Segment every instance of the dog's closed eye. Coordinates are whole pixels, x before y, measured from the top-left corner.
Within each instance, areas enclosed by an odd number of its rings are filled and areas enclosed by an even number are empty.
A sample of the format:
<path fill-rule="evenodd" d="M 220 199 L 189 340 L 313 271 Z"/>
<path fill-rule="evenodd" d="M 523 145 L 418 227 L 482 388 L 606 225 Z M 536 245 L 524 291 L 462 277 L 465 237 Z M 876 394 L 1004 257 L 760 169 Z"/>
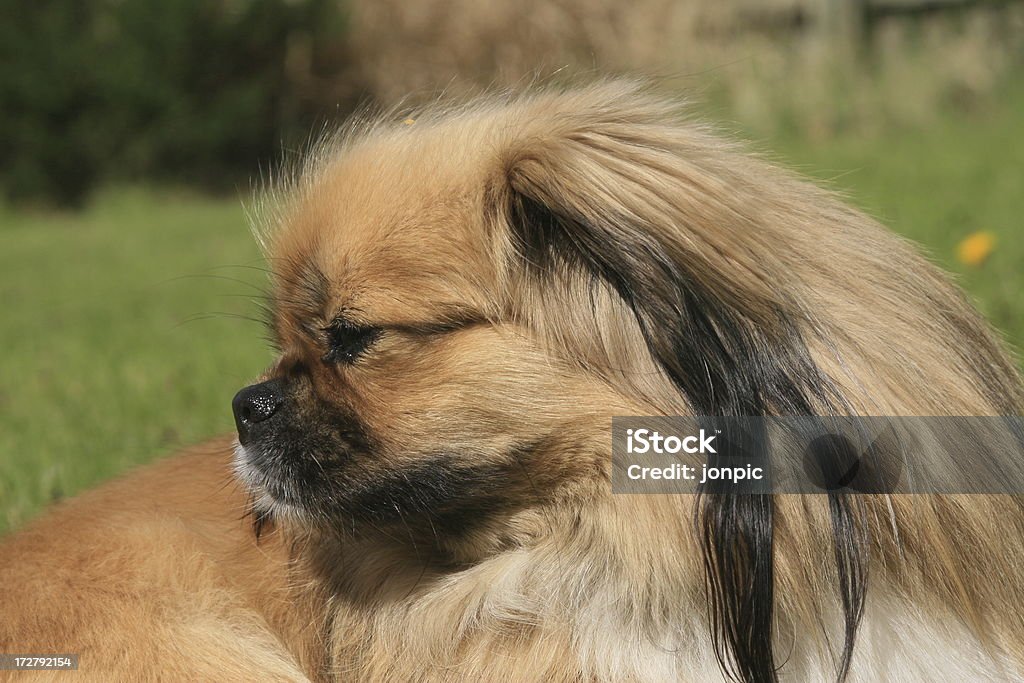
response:
<path fill-rule="evenodd" d="M 346 320 L 336 320 L 323 330 L 327 336 L 328 351 L 321 357 L 325 363 L 334 363 L 351 364 L 358 360 L 380 337 L 383 331 L 380 327 L 355 324 Z"/>

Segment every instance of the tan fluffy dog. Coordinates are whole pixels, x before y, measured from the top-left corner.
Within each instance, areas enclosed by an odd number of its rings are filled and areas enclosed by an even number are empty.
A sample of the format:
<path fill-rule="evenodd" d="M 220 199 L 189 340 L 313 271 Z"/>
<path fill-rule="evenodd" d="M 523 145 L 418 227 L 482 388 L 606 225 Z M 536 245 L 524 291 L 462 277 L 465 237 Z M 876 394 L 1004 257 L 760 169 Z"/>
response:
<path fill-rule="evenodd" d="M 610 488 L 610 418 L 617 415 L 1018 415 L 1024 405 L 1021 379 L 982 320 L 940 273 L 889 232 L 827 194 L 679 119 L 676 108 L 628 83 L 614 82 L 422 112 L 410 122 L 365 122 L 319 148 L 292 183 L 278 190 L 261 237 L 273 268 L 273 329 L 281 354 L 262 380 L 235 397 L 240 445 L 223 439 L 141 471 L 68 503 L 12 537 L 0 548 L 0 652 L 79 652 L 80 672 L 97 680 L 624 681 L 794 680 L 1018 680 L 1024 670 L 1024 520 L 1018 498 L 993 496 L 797 495 L 749 496 L 612 495 Z"/>

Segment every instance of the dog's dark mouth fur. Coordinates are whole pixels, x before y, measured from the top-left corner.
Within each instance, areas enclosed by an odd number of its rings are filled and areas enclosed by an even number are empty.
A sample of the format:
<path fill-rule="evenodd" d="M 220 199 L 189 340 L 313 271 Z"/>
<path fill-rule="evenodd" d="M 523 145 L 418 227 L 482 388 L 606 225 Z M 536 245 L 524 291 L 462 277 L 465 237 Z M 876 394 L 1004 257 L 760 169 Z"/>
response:
<path fill-rule="evenodd" d="M 522 481 L 523 460 L 535 457 L 543 450 L 542 444 L 520 444 L 510 448 L 504 459 L 488 464 L 466 465 L 475 458 L 458 458 L 443 450 L 418 456 L 416 465 L 401 469 L 370 471 L 360 467 L 355 453 L 326 457 L 307 452 L 296 452 L 262 442 L 251 442 L 246 446 L 236 445 L 235 473 L 251 493 L 251 514 L 257 536 L 267 524 L 284 517 L 297 518 L 332 533 L 348 537 L 382 537 L 399 541 L 399 545 L 426 543 L 441 551 L 440 544 L 457 541 L 489 522 L 537 503 L 539 492 L 530 481 Z"/>

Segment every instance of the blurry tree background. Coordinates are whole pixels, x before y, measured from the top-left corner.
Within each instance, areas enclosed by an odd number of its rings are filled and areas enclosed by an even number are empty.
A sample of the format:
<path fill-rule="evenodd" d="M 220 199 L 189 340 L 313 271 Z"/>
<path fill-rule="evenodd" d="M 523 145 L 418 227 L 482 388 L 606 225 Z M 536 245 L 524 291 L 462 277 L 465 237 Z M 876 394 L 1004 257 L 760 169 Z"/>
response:
<path fill-rule="evenodd" d="M 256 164 L 278 155 L 283 141 L 306 133 L 317 115 L 351 109 L 345 19 L 337 2 L 322 0 L 193 0 L 162 2 L 147 0 L 95 0 L 88 2 L 4 0 L 6 15 L 0 23 L 0 182 L 11 200 L 42 199 L 65 205 L 79 205 L 98 182 L 145 178 L 179 181 L 211 189 L 227 188 L 251 174 Z"/>
<path fill-rule="evenodd" d="M 402 99 L 414 103 L 442 92 L 525 84 L 533 78 L 566 78 L 584 73 L 639 72 L 653 76 L 665 88 L 691 91 L 757 132 L 787 128 L 814 138 L 848 130 L 920 123 L 939 111 L 980 106 L 1024 60 L 1024 3 L 980 0 L 442 0 L 117 0 L 71 1 L 5 0 L 0 40 L 0 187 L 9 198 L 77 205 L 101 181 L 146 178 L 190 183 L 207 189 L 236 188 L 281 154 L 281 149 L 303 144 L 311 128 L 341 119 L 360 102 L 389 106 Z"/>

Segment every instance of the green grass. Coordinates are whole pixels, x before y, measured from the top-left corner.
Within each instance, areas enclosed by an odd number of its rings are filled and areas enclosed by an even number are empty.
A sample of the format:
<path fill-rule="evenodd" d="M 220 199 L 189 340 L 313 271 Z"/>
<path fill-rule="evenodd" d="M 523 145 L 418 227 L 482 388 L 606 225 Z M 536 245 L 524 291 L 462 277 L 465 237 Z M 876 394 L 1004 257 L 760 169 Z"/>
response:
<path fill-rule="evenodd" d="M 269 359 L 259 324 L 233 317 L 255 311 L 245 295 L 256 293 L 252 286 L 223 278 L 238 278 L 251 283 L 265 282 L 263 272 L 233 265 L 262 266 L 238 201 L 202 199 L 185 194 L 122 190 L 104 194 L 83 214 L 0 214 L 0 336 L 4 347 L 0 363 L 0 531 L 23 523 L 44 505 L 170 450 L 232 428 L 229 404 L 233 393 L 262 369 Z"/>
<path fill-rule="evenodd" d="M 234 316 L 254 314 L 248 296 L 263 279 L 262 266 L 238 201 L 209 199 L 175 192 L 122 189 L 106 193 L 81 215 L 0 212 L 0 337 L 4 344 L 0 367 L 0 532 L 23 523 L 52 500 L 71 494 L 137 464 L 232 427 L 229 406 L 231 395 L 261 370 L 270 358 L 257 324 Z M 955 271 L 986 313 L 1018 346 L 1024 339 L 1024 127 L 1024 89 L 970 118 L 946 118 L 925 129 L 894 131 L 875 137 L 851 136 L 815 144 L 793 137 L 770 140 L 763 146 L 795 168 L 824 179 L 893 228 L 926 245 L 940 265 Z M 999 242 L 989 262 L 978 268 L 963 268 L 954 259 L 954 246 L 964 235 L 981 228 L 996 233 Z"/>
<path fill-rule="evenodd" d="M 854 134 L 817 144 L 792 136 L 770 140 L 766 148 L 793 169 L 820 179 L 886 225 L 917 242 L 934 262 L 951 272 L 1017 352 L 1024 346 L 1024 124 L 1024 83 L 1010 90 L 998 101 L 969 117 L 963 116 L 940 119 L 925 129 L 889 130 L 870 138 Z M 954 248 L 966 235 L 982 230 L 994 233 L 997 242 L 989 260 L 975 268 L 957 262 Z"/>

